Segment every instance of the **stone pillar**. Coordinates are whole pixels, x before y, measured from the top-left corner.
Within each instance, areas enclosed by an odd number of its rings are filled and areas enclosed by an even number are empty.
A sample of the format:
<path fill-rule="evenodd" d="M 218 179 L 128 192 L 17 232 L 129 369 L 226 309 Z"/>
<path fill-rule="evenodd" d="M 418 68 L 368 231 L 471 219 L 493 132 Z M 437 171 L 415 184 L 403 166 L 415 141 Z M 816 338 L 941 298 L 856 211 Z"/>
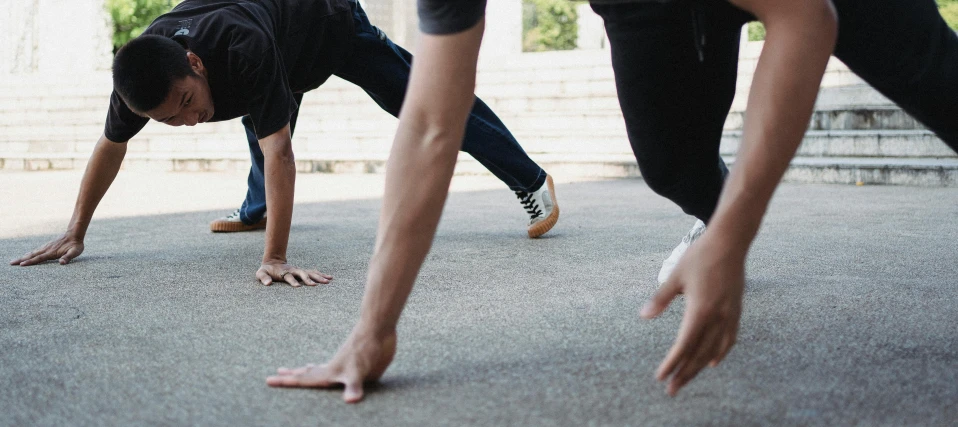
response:
<path fill-rule="evenodd" d="M 740 42 L 740 54 L 745 51 L 746 46 L 749 41 L 749 24 L 746 23 L 743 27 L 741 31 Z"/>
<path fill-rule="evenodd" d="M 403 17 L 405 28 L 402 41 L 404 47 L 411 52 L 415 52 L 418 43 L 421 36 L 421 32 L 419 29 L 419 21 L 417 9 L 417 0 L 397 0 L 403 3 Z"/>
<path fill-rule="evenodd" d="M 110 69 L 112 48 L 109 24 L 102 0 L 38 0 L 39 5 L 36 16 L 39 25 L 37 51 L 38 55 L 37 70 L 40 74 L 54 75 L 65 74 L 75 74 Z"/>
<path fill-rule="evenodd" d="M 480 58 L 520 54 L 522 50 L 522 0 L 488 0 L 486 12 L 486 19 L 485 30 L 482 47 L 480 53 Z"/>
<path fill-rule="evenodd" d="M 5 13 L 0 14 L 0 62 L 0 74 L 28 74 L 36 72 L 38 59 L 38 43 L 40 27 L 40 22 L 37 17 L 41 0 L 9 0 L 2 3 Z"/>
<path fill-rule="evenodd" d="M 609 49 L 609 44 L 605 30 L 603 19 L 594 12 L 589 4 L 579 4 L 576 9 L 578 18 L 577 23 L 578 28 L 577 37 L 577 49 Z"/>

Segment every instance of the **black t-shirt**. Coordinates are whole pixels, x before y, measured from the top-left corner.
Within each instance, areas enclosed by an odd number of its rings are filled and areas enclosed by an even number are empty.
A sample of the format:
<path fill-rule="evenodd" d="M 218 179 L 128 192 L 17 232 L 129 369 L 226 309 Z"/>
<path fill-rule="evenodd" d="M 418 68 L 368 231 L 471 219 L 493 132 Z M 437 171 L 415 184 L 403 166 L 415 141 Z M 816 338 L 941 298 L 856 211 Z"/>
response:
<path fill-rule="evenodd" d="M 215 110 L 211 121 L 222 121 L 249 115 L 258 138 L 263 138 L 283 128 L 298 107 L 293 95 L 317 88 L 329 78 L 343 62 L 355 32 L 350 6 L 347 0 L 186 0 L 154 21 L 144 33 L 169 37 L 179 42 L 199 56 L 208 72 L 208 78 Z M 124 142 L 136 135 L 150 119 L 133 114 L 114 90 L 104 132 L 110 141 Z"/>
<path fill-rule="evenodd" d="M 418 12 L 420 19 L 420 29 L 426 34 L 449 34 L 461 32 L 474 26 L 484 15 L 487 0 L 418 0 Z M 669 2 L 674 0 L 590 0 L 590 3 L 607 4 L 635 3 L 656 1 L 662 3 Z"/>
<path fill-rule="evenodd" d="M 487 0 L 418 0 L 418 10 L 420 21 L 420 29 L 426 34 L 449 34 L 461 32 L 474 26 L 484 15 Z"/>

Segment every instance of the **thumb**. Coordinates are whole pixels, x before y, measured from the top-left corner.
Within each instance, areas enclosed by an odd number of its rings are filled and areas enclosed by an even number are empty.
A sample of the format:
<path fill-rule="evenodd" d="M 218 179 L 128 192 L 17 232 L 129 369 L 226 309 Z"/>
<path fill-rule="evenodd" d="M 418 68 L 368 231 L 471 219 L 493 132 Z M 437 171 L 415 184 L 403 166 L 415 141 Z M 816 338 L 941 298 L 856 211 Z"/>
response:
<path fill-rule="evenodd" d="M 665 283 L 651 299 L 641 308 L 640 316 L 645 319 L 650 319 L 655 317 L 662 313 L 676 296 L 680 293 L 680 288 L 677 280 L 671 279 Z"/>
<path fill-rule="evenodd" d="M 75 247 L 68 250 L 66 254 L 64 254 L 59 260 L 60 265 L 66 265 L 80 254 L 80 250 L 79 252 Z"/>
<path fill-rule="evenodd" d="M 343 394 L 343 398 L 346 403 L 357 403 L 362 400 L 364 394 L 362 381 L 355 378 L 353 378 L 344 382 L 345 390 Z"/>

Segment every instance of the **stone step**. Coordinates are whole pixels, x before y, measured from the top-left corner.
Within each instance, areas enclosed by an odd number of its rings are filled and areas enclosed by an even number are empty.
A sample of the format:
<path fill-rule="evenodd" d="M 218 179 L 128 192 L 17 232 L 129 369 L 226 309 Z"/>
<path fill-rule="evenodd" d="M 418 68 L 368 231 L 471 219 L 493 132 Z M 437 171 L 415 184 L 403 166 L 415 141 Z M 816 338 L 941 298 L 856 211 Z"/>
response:
<path fill-rule="evenodd" d="M 869 107 L 847 106 L 843 109 L 825 110 L 814 110 L 809 126 L 809 131 L 844 130 L 925 130 L 926 127 L 902 110 L 895 107 Z M 745 116 L 745 112 L 731 112 L 726 121 L 725 130 L 741 130 Z"/>
<path fill-rule="evenodd" d="M 814 157 L 871 157 L 904 158 L 927 157 L 954 158 L 958 155 L 930 132 L 924 130 L 854 131 L 809 131 L 798 151 L 799 155 Z M 577 155 L 602 154 L 631 155 L 630 145 L 623 127 L 586 129 L 537 129 L 517 128 L 514 135 L 527 152 Z M 211 134 L 196 133 L 184 128 L 165 128 L 159 125 L 137 136 L 129 145 L 130 152 L 172 152 L 179 153 L 202 152 L 237 153 L 245 154 L 247 150 L 245 135 L 238 126 L 230 131 Z M 396 124 L 394 120 L 388 125 L 372 129 L 327 130 L 318 132 L 298 131 L 292 142 L 297 155 L 304 152 L 327 153 L 379 153 L 385 156 L 391 145 Z M 99 134 L 99 127 L 81 132 L 69 132 L 67 127 L 57 127 L 60 133 L 36 133 L 27 138 L 19 136 L 4 136 L 0 132 L 0 151 L 15 153 L 89 152 Z M 726 131 L 723 135 L 721 153 L 734 156 L 740 144 L 741 131 Z"/>
<path fill-rule="evenodd" d="M 816 102 L 815 109 L 821 111 L 840 110 L 861 108 L 866 109 L 886 108 L 895 109 L 899 108 L 891 101 L 872 87 L 864 83 L 846 85 L 831 87 L 823 87 L 819 92 Z"/>
<path fill-rule="evenodd" d="M 935 187 L 958 187 L 958 159 L 881 159 L 796 157 L 792 162 L 783 180 L 787 182 L 864 185 L 901 185 Z M 623 155 L 589 156 L 537 155 L 532 157 L 553 175 L 565 178 L 640 178 L 641 174 L 633 158 Z M 130 153 L 124 162 L 123 169 L 166 171 L 244 171 L 249 169 L 249 159 L 239 155 L 226 156 L 215 153 L 185 153 L 181 155 L 160 155 L 152 153 Z M 301 173 L 383 173 L 385 169 L 385 157 L 378 156 L 356 157 L 317 156 L 308 154 L 297 154 L 297 169 Z M 22 155 L 0 152 L 0 170 L 44 170 L 85 168 L 87 156 L 48 153 L 37 155 Z M 480 164 L 466 155 L 461 155 L 456 168 L 456 175 L 490 174 Z M 735 158 L 726 157 L 728 164 L 734 164 Z"/>
<path fill-rule="evenodd" d="M 923 157 L 956 158 L 958 155 L 932 133 L 928 131 L 917 130 L 899 131 L 811 131 L 806 134 L 798 151 L 798 156 L 817 157 L 860 157 L 871 158 L 875 157 L 888 158 L 918 158 Z M 721 150 L 722 155 L 732 155 L 737 152 L 741 141 L 741 131 L 726 131 L 723 135 Z"/>
<path fill-rule="evenodd" d="M 624 120 L 616 105 L 612 108 L 600 109 L 567 109 L 563 111 L 540 111 L 523 108 L 499 108 L 497 114 L 512 129 L 543 130 L 558 129 L 567 130 L 586 129 L 590 130 L 614 129 L 618 133 L 624 130 Z M 845 109 L 814 111 L 808 130 L 925 130 L 924 126 L 902 110 L 892 107 L 860 107 L 850 106 Z M 73 126 L 101 130 L 105 110 L 96 109 L 84 111 L 52 111 L 36 112 L 17 110 L 0 115 L 0 129 L 6 130 L 7 135 L 0 138 L 20 137 L 37 133 L 57 133 L 62 131 L 56 128 Z M 326 132 L 332 130 L 356 130 L 383 127 L 394 127 L 397 120 L 374 105 L 368 104 L 352 107 L 339 107 L 319 108 L 314 105 L 305 105 L 301 116 L 313 119 L 300 121 L 298 131 L 303 132 Z M 195 127 L 191 132 L 209 134 L 240 129 L 239 124 L 215 123 Z M 725 122 L 725 130 L 741 130 L 745 113 L 732 111 Z M 161 133 L 172 132 L 164 129 Z"/>
<path fill-rule="evenodd" d="M 786 182 L 835 184 L 879 185 L 897 185 L 935 187 L 958 187 L 958 159 L 871 159 L 849 158 L 796 158 L 792 162 L 784 178 Z"/>
<path fill-rule="evenodd" d="M 493 95 L 481 89 L 476 92 L 498 114 L 507 114 L 511 112 L 548 112 L 571 113 L 594 112 L 619 112 L 619 105 L 616 96 L 609 91 L 597 94 L 562 94 L 549 90 L 527 90 L 527 95 L 497 92 Z M 106 114 L 109 101 L 108 96 L 86 96 L 58 98 L 51 97 L 25 98 L 20 97 L 0 99 L 0 123 L 20 123 L 20 118 L 31 120 L 53 120 L 77 114 L 102 121 Z M 309 93 L 304 99 L 302 107 L 304 116 L 319 117 L 338 117 L 351 116 L 383 111 L 362 91 L 352 91 L 347 95 L 340 93 L 334 99 L 320 89 L 317 93 Z"/>

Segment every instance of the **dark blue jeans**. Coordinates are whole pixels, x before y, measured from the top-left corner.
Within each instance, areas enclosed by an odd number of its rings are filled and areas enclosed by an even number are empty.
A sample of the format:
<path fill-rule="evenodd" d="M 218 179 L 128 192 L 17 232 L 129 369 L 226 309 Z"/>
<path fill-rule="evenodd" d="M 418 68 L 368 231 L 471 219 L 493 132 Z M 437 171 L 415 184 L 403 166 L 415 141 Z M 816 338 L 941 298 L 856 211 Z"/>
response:
<path fill-rule="evenodd" d="M 383 32 L 369 22 L 367 15 L 355 1 L 350 1 L 356 26 L 356 34 L 353 47 L 344 64 L 335 75 L 360 87 L 385 111 L 397 118 L 406 92 L 413 57 L 408 51 L 390 41 Z M 462 150 L 473 157 L 508 186 L 511 190 L 531 192 L 539 189 L 545 182 L 546 172 L 531 160 L 507 128 L 491 109 L 481 99 L 477 98 L 467 123 Z M 248 193 L 240 212 L 240 218 L 244 223 L 251 224 L 260 221 L 266 213 L 266 205 L 263 172 L 263 157 L 248 118 L 244 116 L 243 121 L 246 130 L 252 161 L 248 182 Z M 291 121 L 291 127 L 295 126 L 296 115 Z"/>
<path fill-rule="evenodd" d="M 618 96 L 625 120 L 629 139 L 644 179 L 653 190 L 675 202 L 687 213 L 707 222 L 714 212 L 728 170 L 718 153 L 723 127 L 735 93 L 741 26 L 755 18 L 725 1 L 711 0 L 674 0 L 669 1 L 610 4 L 594 1 L 591 7 L 603 17 L 609 38 Z M 934 0 L 833 0 L 839 17 L 839 34 L 834 54 L 859 76 L 934 132 L 952 148 L 958 151 L 958 38 L 941 17 Z"/>

